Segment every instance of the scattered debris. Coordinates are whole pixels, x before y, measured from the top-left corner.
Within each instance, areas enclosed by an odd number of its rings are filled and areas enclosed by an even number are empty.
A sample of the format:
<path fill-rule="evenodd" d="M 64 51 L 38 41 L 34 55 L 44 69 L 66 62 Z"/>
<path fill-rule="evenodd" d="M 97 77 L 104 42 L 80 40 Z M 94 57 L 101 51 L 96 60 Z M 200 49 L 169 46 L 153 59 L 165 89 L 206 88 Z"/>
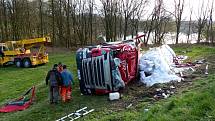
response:
<path fill-rule="evenodd" d="M 88 110 L 87 111 L 87 107 L 85 107 L 83 108 L 78 110 L 68 115 L 56 120 L 57 121 L 63 121 L 68 120 L 73 121 L 80 118 L 81 117 L 86 115 L 94 111 L 94 109 Z"/>
<path fill-rule="evenodd" d="M 182 78 L 183 76 L 183 72 L 181 70 L 180 75 Z"/>
<path fill-rule="evenodd" d="M 115 100 L 121 99 L 120 98 L 120 93 L 119 92 L 115 92 L 113 93 L 109 93 L 109 99 L 110 101 Z"/>
<path fill-rule="evenodd" d="M 179 55 L 175 58 L 177 58 L 177 60 L 183 61 L 189 58 L 187 57 L 189 56 Z"/>
<path fill-rule="evenodd" d="M 170 88 L 171 89 L 175 89 L 175 87 L 171 85 Z"/>
<path fill-rule="evenodd" d="M 115 111 L 121 111 L 132 104 L 132 107 L 138 108 L 139 106 L 138 104 L 141 102 L 146 102 L 144 103 L 152 105 L 157 101 L 158 101 L 162 99 L 168 98 L 178 93 L 183 93 L 187 91 L 186 88 L 192 87 L 194 79 L 195 80 L 197 80 L 206 77 L 200 74 L 205 74 L 206 70 L 206 66 L 210 64 L 210 69 L 215 69 L 215 65 L 214 56 L 209 57 L 211 58 L 207 57 L 207 59 L 199 59 L 202 60 L 203 64 L 200 64 L 201 61 L 197 62 L 198 61 L 191 62 L 186 66 L 178 68 L 175 67 L 173 63 L 169 65 L 168 66 L 172 72 L 182 79 L 176 81 L 172 81 L 172 80 L 169 82 L 164 84 L 160 83 L 156 83 L 151 86 L 147 85 L 143 80 L 147 77 L 152 75 L 152 71 L 157 67 L 160 65 L 155 65 L 154 61 L 146 61 L 149 63 L 146 63 L 147 67 L 153 67 L 151 68 L 144 68 L 149 72 L 147 73 L 143 71 L 140 65 L 140 75 L 142 75 L 146 77 L 141 78 L 139 82 L 135 81 L 130 83 L 129 86 L 124 88 L 123 93 L 125 96 L 130 98 L 123 98 L 119 101 L 115 101 L 111 102 L 111 106 L 109 108 L 110 110 Z M 148 106 L 144 108 L 146 108 L 146 113 L 148 110 Z M 167 60 L 167 62 L 169 61 L 171 60 Z M 162 68 L 165 69 L 167 68 Z"/>
<path fill-rule="evenodd" d="M 162 94 L 162 95 L 165 99 L 169 97 L 171 95 L 163 93 Z"/>
<path fill-rule="evenodd" d="M 195 60 L 194 63 L 197 64 L 204 64 L 206 61 L 206 59 L 202 59 L 200 60 Z"/>
<path fill-rule="evenodd" d="M 194 73 L 195 70 L 195 68 L 194 70 L 191 66 L 189 69 L 191 69 Z"/>
<path fill-rule="evenodd" d="M 208 63 L 205 68 L 205 75 L 208 75 Z"/>
<path fill-rule="evenodd" d="M 132 103 L 130 104 L 125 108 L 129 108 L 134 105 Z"/>
<path fill-rule="evenodd" d="M 161 99 L 165 99 L 169 97 L 173 94 L 175 93 L 176 89 L 176 87 L 172 85 L 168 86 L 170 87 L 164 87 L 162 88 L 164 89 L 160 88 L 155 89 L 154 95 L 153 98 L 157 100 Z"/>
<path fill-rule="evenodd" d="M 148 109 L 144 109 L 144 112 L 148 112 L 150 110 Z"/>
<path fill-rule="evenodd" d="M 161 90 L 163 89 L 159 88 L 155 90 L 158 92 L 163 91 Z"/>

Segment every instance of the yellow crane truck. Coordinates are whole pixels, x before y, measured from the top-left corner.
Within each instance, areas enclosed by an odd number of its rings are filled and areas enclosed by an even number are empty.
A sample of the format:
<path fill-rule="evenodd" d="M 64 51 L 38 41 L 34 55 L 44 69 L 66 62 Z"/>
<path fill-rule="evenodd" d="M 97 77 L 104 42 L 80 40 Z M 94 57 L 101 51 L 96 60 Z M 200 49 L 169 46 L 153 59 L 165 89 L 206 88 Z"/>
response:
<path fill-rule="evenodd" d="M 27 68 L 29 67 L 47 63 L 48 61 L 48 53 L 47 55 L 45 46 L 46 44 L 51 42 L 50 37 L 41 37 L 43 38 L 25 39 L 17 41 L 8 41 L 4 43 L 0 43 L 0 65 L 6 65 L 12 63 L 16 65 L 18 67 L 23 67 Z"/>

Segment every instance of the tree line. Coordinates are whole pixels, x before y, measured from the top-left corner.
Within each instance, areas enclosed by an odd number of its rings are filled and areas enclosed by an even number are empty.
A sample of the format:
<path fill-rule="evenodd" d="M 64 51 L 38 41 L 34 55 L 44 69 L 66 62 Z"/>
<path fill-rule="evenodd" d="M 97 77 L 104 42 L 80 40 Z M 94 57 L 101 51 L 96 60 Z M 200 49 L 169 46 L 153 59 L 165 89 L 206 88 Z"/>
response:
<path fill-rule="evenodd" d="M 18 0 L 0 0 L 0 42 L 11 40 L 15 40 L 38 37 L 50 36 L 54 46 L 64 46 L 68 48 L 76 46 L 91 45 L 103 41 L 104 35 L 107 42 L 118 40 L 120 38 L 127 39 L 128 34 L 133 37 L 139 33 L 137 32 L 143 32 L 146 34 L 144 44 L 147 45 L 149 41 L 149 37 L 153 35 L 153 44 L 161 44 L 166 33 L 172 30 L 176 32 L 176 45 L 178 42 L 178 38 L 180 31 L 181 23 L 185 5 L 185 0 L 174 0 L 174 11 L 169 11 L 165 8 L 163 0 L 154 0 L 153 3 L 149 0 L 100 0 L 98 5 L 95 0 Z M 189 41 L 189 37 L 192 32 L 192 28 L 196 28 L 198 36 L 197 42 L 200 43 L 203 36 L 210 42 L 214 43 L 213 9 L 213 3 L 207 2 L 203 2 L 196 18 L 198 21 L 194 21 L 190 18 L 187 34 Z M 153 4 L 153 10 L 150 12 L 146 9 L 149 4 Z M 190 17 L 192 14 L 192 8 L 190 8 Z"/>

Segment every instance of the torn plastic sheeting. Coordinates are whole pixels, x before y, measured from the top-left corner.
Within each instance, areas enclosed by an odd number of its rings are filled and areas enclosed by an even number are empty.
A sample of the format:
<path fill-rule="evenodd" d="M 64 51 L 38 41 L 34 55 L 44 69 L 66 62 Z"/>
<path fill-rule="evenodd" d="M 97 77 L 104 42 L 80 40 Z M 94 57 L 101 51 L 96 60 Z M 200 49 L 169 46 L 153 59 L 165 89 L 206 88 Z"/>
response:
<path fill-rule="evenodd" d="M 147 86 L 151 86 L 157 83 L 166 83 L 172 81 L 179 81 L 182 79 L 176 75 L 172 74 L 162 73 L 164 74 L 157 73 L 153 73 L 153 74 L 147 77 L 145 77 L 145 80 L 144 78 L 143 83 L 146 83 Z"/>
<path fill-rule="evenodd" d="M 144 60 L 140 61 L 140 65 L 139 66 L 141 71 L 143 71 L 149 73 L 153 71 L 154 66 L 154 62 L 149 60 L 143 59 Z"/>
<path fill-rule="evenodd" d="M 188 56 L 180 55 L 176 57 L 178 58 L 177 59 L 184 61 L 184 60 L 188 59 Z"/>
<path fill-rule="evenodd" d="M 173 58 L 176 56 L 173 50 L 167 45 L 163 45 L 163 46 L 151 49 L 144 54 L 142 56 L 140 59 L 140 65 L 139 63 L 140 73 L 140 81 L 144 83 L 148 86 L 151 86 L 157 83 L 166 83 L 172 81 L 179 81 L 182 79 L 176 75 L 175 74 L 171 69 L 171 65 L 173 65 Z M 151 74 L 150 76 L 146 76 L 145 73 L 149 73 Z"/>
<path fill-rule="evenodd" d="M 179 73 L 184 72 L 190 74 L 191 74 L 196 70 L 191 67 L 184 67 L 178 68 L 174 67 L 170 69 L 175 73 Z"/>
<path fill-rule="evenodd" d="M 153 70 L 159 70 L 161 72 L 167 72 L 167 73 L 171 72 L 169 64 L 167 60 L 168 59 L 163 59 L 166 58 L 162 55 L 161 50 L 160 48 L 155 48 L 151 49 L 144 54 L 140 59 L 140 70 L 148 73 L 153 72 L 155 71 Z"/>
<path fill-rule="evenodd" d="M 160 48 L 162 56 L 162 58 L 163 56 L 165 60 L 166 60 L 168 64 L 173 64 L 173 60 L 175 56 L 176 58 L 176 55 L 172 48 L 171 48 L 167 45 L 162 45 Z"/>
<path fill-rule="evenodd" d="M 125 84 L 123 80 L 122 79 L 118 66 L 120 66 L 121 61 L 120 60 L 119 58 L 114 58 L 114 62 L 113 60 L 114 63 L 112 73 L 113 78 L 113 82 L 116 88 L 125 87 Z"/>

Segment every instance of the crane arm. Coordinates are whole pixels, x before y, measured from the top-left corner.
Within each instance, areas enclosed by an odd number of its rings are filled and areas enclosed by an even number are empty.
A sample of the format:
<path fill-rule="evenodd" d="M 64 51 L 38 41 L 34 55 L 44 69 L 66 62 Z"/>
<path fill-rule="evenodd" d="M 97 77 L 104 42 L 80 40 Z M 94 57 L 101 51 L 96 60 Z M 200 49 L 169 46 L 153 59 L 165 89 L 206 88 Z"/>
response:
<path fill-rule="evenodd" d="M 16 45 L 19 46 L 25 47 L 25 49 L 29 49 L 36 45 L 41 44 L 47 43 L 51 42 L 51 41 L 50 37 L 45 37 L 41 38 L 29 39 L 19 40 L 21 41 L 16 41 Z"/>

